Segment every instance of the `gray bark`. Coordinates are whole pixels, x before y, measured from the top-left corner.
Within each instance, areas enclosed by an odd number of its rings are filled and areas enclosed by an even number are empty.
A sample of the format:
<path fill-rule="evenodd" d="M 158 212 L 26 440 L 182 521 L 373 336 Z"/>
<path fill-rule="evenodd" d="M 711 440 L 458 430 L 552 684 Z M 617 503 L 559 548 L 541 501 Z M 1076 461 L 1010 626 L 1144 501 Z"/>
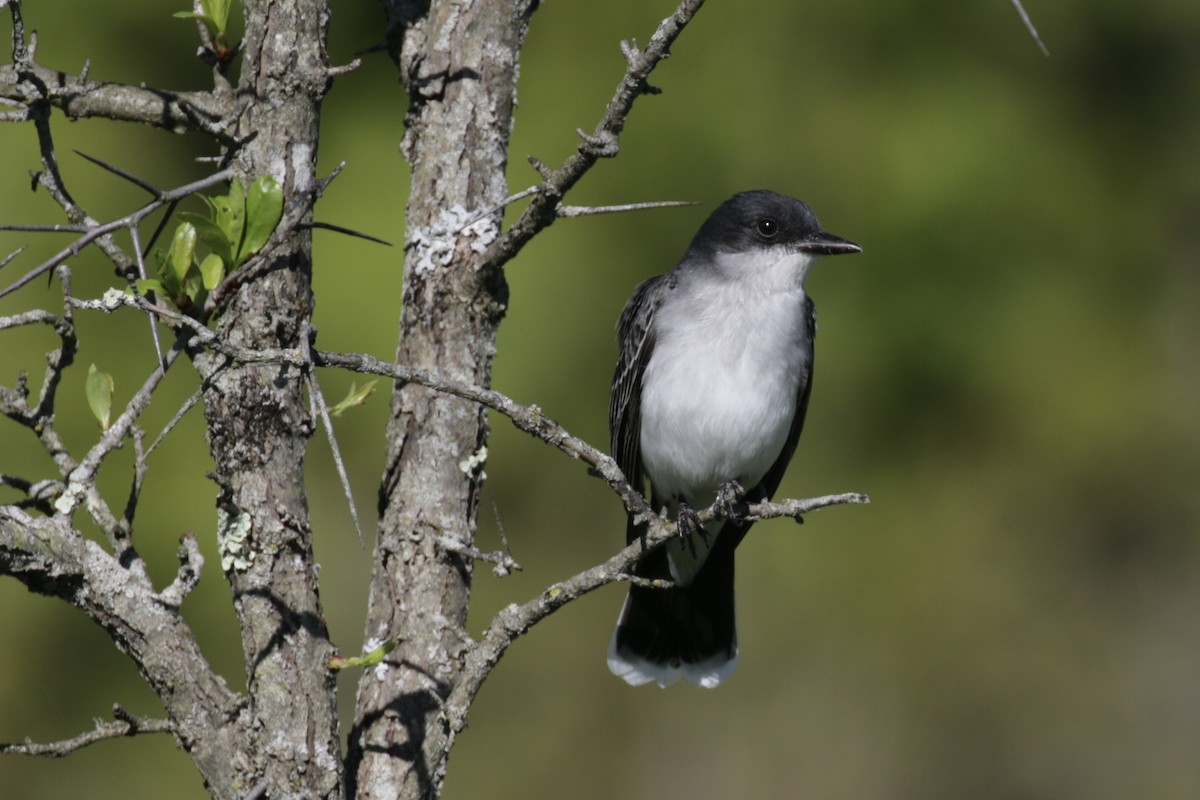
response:
<path fill-rule="evenodd" d="M 435 3 L 424 16 L 414 18 L 411 4 L 392 4 L 389 40 L 411 97 L 403 152 L 412 165 L 412 186 L 407 212 L 403 308 L 397 362 L 476 386 L 489 386 L 496 331 L 505 309 L 507 289 L 500 267 L 483 263 L 483 253 L 499 231 L 519 51 L 534 4 L 481 0 L 467 4 Z M 360 798 L 425 798 L 439 795 L 453 734 L 443 704 L 460 675 L 467 647 L 465 624 L 471 581 L 471 562 L 439 544 L 440 539 L 472 545 L 475 531 L 480 471 L 459 468 L 487 439 L 487 419 L 480 405 L 399 381 L 394 388 L 385 473 L 380 491 L 380 527 L 375 553 L 366 632 L 367 639 L 400 641 L 383 670 L 366 672 L 360 684 L 347 768 Z M 495 209 L 465 231 L 456 230 L 487 209 Z"/>
<path fill-rule="evenodd" d="M 304 395 L 302 370 L 297 366 L 230 363 L 215 353 L 201 353 L 194 359 L 205 380 L 203 396 L 210 448 L 217 468 L 219 518 L 224 525 L 249 521 L 249 564 L 228 569 L 241 636 L 250 698 L 242 725 L 242 763 L 231 765 L 242 781 L 242 794 L 264 779 L 271 797 L 335 798 L 341 796 L 341 758 L 333 674 L 326 665 L 333 654 L 320 603 L 304 482 L 304 451 L 315 426 Z M 314 192 L 321 101 L 330 82 L 325 46 L 328 9 L 324 0 L 295 0 L 287 3 L 248 3 L 234 137 L 250 141 L 236 152 L 236 168 L 246 178 L 273 175 L 292 204 Z M 239 284 L 218 320 L 217 334 L 227 342 L 250 349 L 295 348 L 305 344 L 311 311 L 311 236 L 299 228 L 271 256 L 271 262 L 257 279 Z"/>

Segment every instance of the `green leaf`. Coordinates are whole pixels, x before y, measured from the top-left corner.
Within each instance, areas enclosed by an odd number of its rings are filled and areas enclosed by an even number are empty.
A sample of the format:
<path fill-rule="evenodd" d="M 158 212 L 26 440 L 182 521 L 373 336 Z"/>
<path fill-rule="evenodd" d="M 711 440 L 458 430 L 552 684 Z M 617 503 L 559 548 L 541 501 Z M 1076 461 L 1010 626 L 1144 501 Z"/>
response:
<path fill-rule="evenodd" d="M 239 252 L 243 234 L 245 218 L 245 194 L 243 186 L 237 178 L 231 182 L 229 195 L 213 197 L 210 201 L 214 214 L 212 219 L 224 234 L 226 240 L 230 243 L 231 255 L 235 256 Z M 229 263 L 237 263 L 232 257 Z"/>
<path fill-rule="evenodd" d="M 85 391 L 90 409 L 98 421 L 102 430 L 107 430 L 110 424 L 111 408 L 111 399 L 114 386 L 113 378 L 109 374 L 99 371 L 95 365 L 91 363 L 85 385 Z"/>
<path fill-rule="evenodd" d="M 347 395 L 343 400 L 330 409 L 330 412 L 333 417 L 340 417 L 344 411 L 352 407 L 363 405 L 367 397 L 374 392 L 377 381 L 373 380 L 365 384 L 362 388 L 357 388 L 353 381 Z"/>
<path fill-rule="evenodd" d="M 179 220 L 192 224 L 196 229 L 199 240 L 222 259 L 226 263 L 232 263 L 235 243 L 229 241 L 221 227 L 209 217 L 190 212 L 183 212 L 179 214 Z M 210 203 L 210 209 L 215 210 Z"/>
<path fill-rule="evenodd" d="M 221 32 L 227 31 L 229 13 L 232 4 L 232 0 L 201 0 L 201 7 L 206 15 L 213 20 Z"/>
<path fill-rule="evenodd" d="M 223 26 L 218 26 L 217 22 L 206 14 L 191 12 L 177 12 L 173 15 L 175 18 L 188 19 L 195 19 L 203 23 L 211 36 L 215 39 L 223 32 Z"/>
<path fill-rule="evenodd" d="M 186 275 L 183 284 L 183 292 L 195 307 L 202 304 L 206 293 L 203 284 L 203 280 L 200 271 L 193 266 Z"/>
<path fill-rule="evenodd" d="M 348 657 L 335 656 L 330 659 L 328 664 L 330 669 L 335 671 L 349 667 L 367 667 L 379 664 L 390 653 L 398 646 L 398 639 L 388 639 L 370 652 L 360 657 Z"/>
<path fill-rule="evenodd" d="M 143 296 L 150 292 L 154 292 L 159 296 L 168 300 L 172 299 L 171 295 L 164 287 L 162 281 L 155 279 L 140 279 L 134 282 L 138 292 Z"/>
<path fill-rule="evenodd" d="M 179 284 L 183 283 L 194 261 L 197 232 L 194 226 L 186 222 L 178 225 L 167 255 L 167 260 L 170 273 Z"/>
<path fill-rule="evenodd" d="M 161 249 L 155 248 L 153 252 L 153 256 L 157 264 L 157 272 L 160 278 L 160 284 L 164 291 L 164 296 L 169 300 L 173 301 L 178 296 L 180 288 L 180 283 L 168 265 L 168 260 L 167 256 Z"/>
<path fill-rule="evenodd" d="M 215 39 L 223 35 L 227 31 L 229 14 L 232 4 L 231 0 L 200 0 L 201 12 L 189 11 L 177 12 L 172 16 L 183 19 L 195 19 L 203 23 L 208 30 L 211 36 Z"/>
<path fill-rule="evenodd" d="M 211 291 L 219 285 L 225 274 L 225 263 L 220 255 L 211 252 L 201 263 L 199 269 L 203 284 L 204 289 Z"/>
<path fill-rule="evenodd" d="M 283 190 L 271 176 L 261 176 L 251 184 L 246 202 L 246 216 L 247 222 L 245 238 L 238 253 L 238 263 L 255 253 L 266 243 L 277 226 L 282 216 L 283 206 Z"/>

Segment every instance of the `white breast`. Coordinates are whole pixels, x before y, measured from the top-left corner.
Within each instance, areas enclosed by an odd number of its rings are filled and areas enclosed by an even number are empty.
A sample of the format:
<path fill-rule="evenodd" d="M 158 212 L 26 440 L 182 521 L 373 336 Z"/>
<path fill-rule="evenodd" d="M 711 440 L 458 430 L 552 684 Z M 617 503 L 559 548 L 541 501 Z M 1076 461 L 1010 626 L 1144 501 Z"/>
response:
<path fill-rule="evenodd" d="M 658 498 L 685 500 L 696 509 L 709 506 L 719 485 L 736 478 L 746 489 L 758 483 L 780 454 L 792 424 L 800 380 L 809 356 L 803 345 L 805 296 L 799 283 L 765 292 L 763 285 L 744 281 L 729 283 L 707 282 L 714 297 L 705 297 L 703 289 L 681 286 L 675 291 L 690 292 L 690 296 L 672 297 L 659 311 L 655 320 L 656 344 L 642 381 L 640 445 L 643 465 Z"/>

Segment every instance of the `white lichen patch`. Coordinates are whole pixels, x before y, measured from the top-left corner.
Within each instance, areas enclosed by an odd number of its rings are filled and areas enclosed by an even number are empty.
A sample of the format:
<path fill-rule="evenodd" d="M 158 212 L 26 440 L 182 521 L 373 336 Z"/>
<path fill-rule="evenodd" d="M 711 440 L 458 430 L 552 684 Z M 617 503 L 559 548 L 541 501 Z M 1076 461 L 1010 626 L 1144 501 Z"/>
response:
<path fill-rule="evenodd" d="M 454 259 L 459 244 L 462 240 L 472 252 L 483 253 L 499 235 L 499 228 L 489 215 L 476 219 L 477 214 L 468 211 L 459 203 L 441 212 L 436 222 L 431 227 L 414 229 L 409 236 L 407 244 L 415 253 L 415 270 L 419 274 L 450 264 Z"/>
<path fill-rule="evenodd" d="M 222 567 L 225 572 L 233 571 L 244 572 L 253 564 L 255 555 L 248 542 L 251 529 L 251 521 L 248 514 L 238 511 L 235 515 L 231 515 L 223 509 L 218 508 L 218 544 Z"/>
<path fill-rule="evenodd" d="M 471 475 L 477 472 L 480 480 L 486 480 L 486 472 L 482 469 L 488 457 L 488 450 L 485 444 L 469 456 L 459 462 L 458 467 L 460 471 L 467 475 Z"/>
<path fill-rule="evenodd" d="M 124 290 L 115 288 L 108 288 L 101 297 L 101 305 L 105 311 L 111 312 L 116 310 L 129 302 L 128 296 Z"/>
<path fill-rule="evenodd" d="M 72 481 L 54 503 L 55 508 L 58 512 L 69 516 L 76 508 L 82 496 L 86 493 L 88 488 L 86 484 Z"/>

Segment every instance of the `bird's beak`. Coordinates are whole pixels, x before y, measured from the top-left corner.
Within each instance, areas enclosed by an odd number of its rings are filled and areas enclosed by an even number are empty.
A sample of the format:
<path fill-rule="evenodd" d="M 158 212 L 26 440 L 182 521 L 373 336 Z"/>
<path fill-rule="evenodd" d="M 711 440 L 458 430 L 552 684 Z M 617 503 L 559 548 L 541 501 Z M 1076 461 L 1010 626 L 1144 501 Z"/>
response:
<path fill-rule="evenodd" d="M 862 247 L 846 239 L 822 231 L 806 239 L 799 244 L 799 251 L 820 255 L 829 255 L 848 254 L 862 252 Z"/>

